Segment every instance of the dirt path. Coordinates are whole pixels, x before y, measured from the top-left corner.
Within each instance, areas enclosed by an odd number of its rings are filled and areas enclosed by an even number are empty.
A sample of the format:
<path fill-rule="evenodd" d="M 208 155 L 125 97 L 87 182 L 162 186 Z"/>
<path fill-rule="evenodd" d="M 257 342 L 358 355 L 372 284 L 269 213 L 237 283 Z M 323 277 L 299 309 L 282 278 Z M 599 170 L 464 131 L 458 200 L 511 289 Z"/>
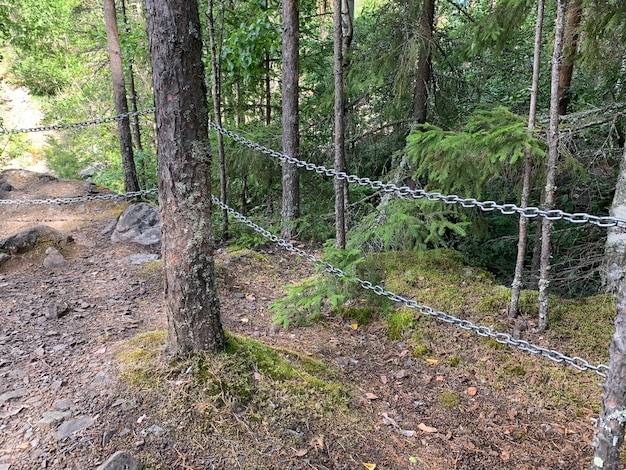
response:
<path fill-rule="evenodd" d="M 0 206 L 0 238 L 42 222 L 71 236 L 74 242 L 61 244 L 61 252 L 70 263 L 56 270 L 42 267 L 42 250 L 16 257 L 0 267 L 0 470 L 81 469 L 95 468 L 119 448 L 163 460 L 149 468 L 254 468 L 242 461 L 235 466 L 202 463 L 202 454 L 217 455 L 215 450 L 198 448 L 191 435 L 172 443 L 169 431 L 176 428 L 174 416 L 166 420 L 151 413 L 154 403 L 146 402 L 118 378 L 115 357 L 121 343 L 139 332 L 165 328 L 160 276 L 140 264 L 131 264 L 131 255 L 145 252 L 141 248 L 111 243 L 106 229 L 123 210 L 123 205 L 100 201 L 71 205 L 29 206 Z M 269 454 L 263 468 L 365 469 L 364 463 L 375 462 L 378 469 L 584 469 L 590 454 L 592 427 L 587 417 L 576 417 L 566 410 L 546 409 L 538 398 L 522 396 L 515 390 L 515 378 L 508 389 L 496 389 L 470 367 L 460 368 L 441 362 L 414 358 L 406 341 L 388 341 L 383 320 L 364 328 L 333 318 L 310 327 L 283 330 L 272 325 L 269 304 L 283 293 L 282 286 L 310 275 L 315 269 L 293 255 L 271 247 L 259 255 L 218 253 L 217 259 L 222 275 L 221 298 L 223 322 L 227 330 L 258 339 L 267 344 L 295 350 L 326 362 L 349 388 L 354 414 L 363 418 L 363 425 L 351 428 L 338 446 L 328 442 L 320 451 L 305 430 L 300 431 L 309 450 L 303 455 L 291 455 L 280 465 Z M 10 197 L 26 199 L 82 195 L 94 190 L 81 182 L 65 182 L 17 171 L 9 179 L 15 190 Z M 480 361 L 480 353 L 473 349 L 477 339 L 443 325 L 439 331 L 468 348 L 464 362 Z M 57 320 L 45 317 L 52 307 L 67 312 Z M 457 397 L 451 407 L 441 397 Z"/>

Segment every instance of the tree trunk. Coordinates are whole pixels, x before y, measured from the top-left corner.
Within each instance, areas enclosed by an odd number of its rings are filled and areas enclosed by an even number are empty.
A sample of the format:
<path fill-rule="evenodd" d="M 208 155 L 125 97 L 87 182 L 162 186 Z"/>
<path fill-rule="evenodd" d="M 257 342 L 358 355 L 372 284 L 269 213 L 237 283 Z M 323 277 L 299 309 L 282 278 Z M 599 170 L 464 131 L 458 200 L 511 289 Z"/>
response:
<path fill-rule="evenodd" d="M 602 272 L 604 289 L 608 292 L 617 292 L 625 278 L 626 266 L 626 231 L 622 228 L 610 227 L 608 230 L 604 254 L 604 266 Z M 616 183 L 615 192 L 610 212 L 611 216 L 626 218 L 626 144 L 624 144 L 618 179 Z"/>
<path fill-rule="evenodd" d="M 213 105 L 216 124 L 221 127 L 222 126 L 221 105 L 221 79 L 220 68 L 218 61 L 217 46 L 215 37 L 214 0 L 209 0 L 209 7 L 207 13 L 210 47 L 212 78 L 213 85 L 212 90 Z M 227 203 L 227 185 L 224 142 L 222 133 L 216 132 L 217 141 L 218 159 L 220 182 L 220 200 L 225 206 Z M 221 235 L 222 241 L 228 241 L 228 213 L 226 209 L 222 209 L 221 222 Z"/>
<path fill-rule="evenodd" d="M 544 0 L 538 0 L 537 17 L 535 35 L 533 68 L 528 125 L 528 132 L 532 134 L 535 125 L 538 91 L 540 64 L 544 9 Z M 510 318 L 514 318 L 518 316 L 519 304 L 519 299 L 523 283 L 522 278 L 526 251 L 527 231 L 528 219 L 520 216 L 519 227 L 518 248 L 514 278 L 512 285 L 511 303 L 508 314 Z M 528 206 L 530 191 L 532 165 L 531 148 L 525 149 L 525 160 L 522 193 L 521 198 L 520 207 L 524 208 Z"/>
<path fill-rule="evenodd" d="M 139 118 L 138 112 L 137 97 L 133 66 L 133 61 L 129 59 L 128 68 L 128 73 L 130 93 L 131 111 L 134 115 L 132 121 L 131 129 L 137 151 L 141 156 L 138 172 L 139 187 L 146 188 L 147 182 L 145 158 L 143 151 Z M 123 17 L 126 33 L 130 33 L 130 27 L 127 20 L 125 0 L 122 0 L 121 5 Z"/>
<path fill-rule="evenodd" d="M 419 41 L 420 45 L 414 93 L 413 113 L 417 123 L 422 124 L 426 122 L 427 116 L 428 87 L 431 75 L 431 62 L 432 40 L 434 25 L 435 0 L 423 0 L 419 28 L 420 39 Z"/>
<path fill-rule="evenodd" d="M 334 0 L 333 7 L 334 53 L 334 86 L 335 90 L 334 105 L 335 132 L 334 141 L 334 169 L 338 172 L 345 172 L 345 118 L 344 95 L 344 66 L 343 53 L 345 46 L 343 38 L 343 23 L 342 0 Z M 334 177 L 335 206 L 336 244 L 337 249 L 345 249 L 346 241 L 345 216 L 345 195 L 344 190 L 345 180 Z"/>
<path fill-rule="evenodd" d="M 124 115 L 128 114 L 128 108 L 121 55 L 121 51 L 117 23 L 117 18 L 114 0 L 104 0 L 104 14 L 111 71 L 116 110 L 117 115 Z M 124 187 L 126 192 L 138 191 L 139 187 L 134 160 L 129 120 L 128 116 L 118 120 L 118 129 L 122 162 L 124 173 Z"/>
<path fill-rule="evenodd" d="M 615 322 L 615 330 L 610 347 L 610 361 L 604 388 L 603 405 L 601 414 L 597 422 L 593 444 L 595 451 L 590 470 L 617 470 L 620 465 L 620 449 L 624 440 L 624 424 L 626 420 L 626 283 L 622 283 Z"/>
<path fill-rule="evenodd" d="M 220 310 L 214 270 L 211 213 L 211 158 L 208 134 L 208 115 L 207 94 L 202 57 L 202 42 L 197 0 L 146 0 L 146 17 L 153 74 L 153 82 L 157 132 L 159 183 L 159 198 L 163 226 L 162 253 L 165 287 L 165 303 L 168 320 L 170 345 L 173 353 L 181 355 L 203 350 L 216 351 L 224 348 L 225 340 L 220 318 Z"/>
<path fill-rule="evenodd" d="M 297 0 L 283 0 L 282 78 L 282 105 L 283 153 L 297 159 L 299 146 L 299 110 L 298 106 L 299 82 L 299 13 Z M 282 206 L 281 221 L 282 225 L 281 236 L 286 239 L 293 238 L 295 230 L 294 223 L 300 214 L 299 177 L 298 168 L 293 164 L 284 162 L 282 166 Z"/>
<path fill-rule="evenodd" d="M 563 36 L 565 13 L 568 0 L 557 0 L 557 14 L 555 26 L 555 34 L 554 49 L 552 59 L 550 117 L 548 141 L 549 146 L 544 206 L 545 210 L 551 210 L 554 205 L 556 172 L 559 150 L 559 111 L 558 107 L 559 101 L 558 89 L 563 57 Z M 548 291 L 550 266 L 552 221 L 545 219 L 542 226 L 539 291 L 539 321 L 538 326 L 540 330 L 546 330 L 548 317 Z"/>
<path fill-rule="evenodd" d="M 567 11 L 567 17 L 564 34 L 563 55 L 563 63 L 559 83 L 559 115 L 563 115 L 567 114 L 567 109 L 570 99 L 570 92 L 575 60 L 577 53 L 579 34 L 579 30 L 582 13 L 582 0 L 572 0 Z"/>

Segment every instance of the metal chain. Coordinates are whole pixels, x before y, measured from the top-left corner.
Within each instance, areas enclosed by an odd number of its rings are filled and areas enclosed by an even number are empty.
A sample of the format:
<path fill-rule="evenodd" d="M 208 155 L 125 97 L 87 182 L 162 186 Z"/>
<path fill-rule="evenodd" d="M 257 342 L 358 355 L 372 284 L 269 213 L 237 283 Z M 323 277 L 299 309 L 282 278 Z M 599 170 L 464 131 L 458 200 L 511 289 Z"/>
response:
<path fill-rule="evenodd" d="M 603 364 L 594 365 L 579 356 L 571 357 L 558 351 L 533 344 L 528 341 L 513 338 L 510 334 L 493 331 L 490 327 L 477 325 L 471 321 L 459 318 L 441 311 L 437 311 L 427 305 L 420 305 L 417 301 L 407 298 L 386 290 L 381 286 L 355 277 L 351 277 L 344 271 L 297 247 L 285 240 L 271 233 L 220 201 L 213 195 L 212 200 L 216 205 L 225 210 L 236 219 L 288 251 L 293 252 L 322 267 L 328 272 L 340 278 L 345 278 L 356 281 L 363 288 L 372 291 L 378 295 L 386 297 L 395 302 L 399 302 L 409 308 L 417 310 L 422 314 L 434 317 L 439 320 L 456 326 L 462 329 L 474 332 L 479 336 L 492 338 L 499 343 L 513 346 L 520 350 L 545 357 L 556 363 L 564 363 L 578 370 L 592 370 L 602 377 L 605 377 L 609 367 Z"/>
<path fill-rule="evenodd" d="M 0 135 L 9 134 L 31 133 L 58 130 L 83 128 L 92 125 L 96 125 L 121 120 L 127 118 L 149 114 L 154 112 L 155 108 L 151 108 L 146 110 L 131 112 L 109 117 L 74 123 L 52 125 L 8 130 L 0 127 Z"/>
<path fill-rule="evenodd" d="M 287 163 L 293 164 L 301 168 L 331 177 L 335 177 L 364 186 L 369 186 L 377 190 L 382 190 L 388 193 L 395 193 L 403 198 L 424 199 L 443 202 L 447 204 L 459 204 L 465 208 L 477 207 L 487 213 L 498 209 L 503 215 L 518 214 L 523 217 L 528 218 L 541 217 L 547 220 L 564 220 L 575 224 L 588 223 L 602 227 L 615 227 L 626 228 L 626 219 L 610 216 L 600 216 L 584 213 L 569 213 L 559 209 L 546 210 L 531 206 L 523 208 L 511 203 L 499 204 L 494 201 L 480 201 L 474 198 L 463 198 L 457 195 L 444 195 L 438 192 L 429 192 L 419 189 L 413 189 L 406 186 L 398 186 L 392 183 L 386 183 L 376 180 L 330 169 L 322 165 L 318 165 L 297 159 L 268 148 L 247 139 L 212 122 L 209 122 L 209 127 L 252 149 Z"/>
<path fill-rule="evenodd" d="M 66 197 L 46 199 L 22 200 L 8 200 L 0 199 L 0 205 L 20 205 L 24 204 L 39 205 L 66 204 L 100 200 L 121 200 L 130 199 L 142 196 L 156 193 L 158 189 L 150 189 L 118 194 L 96 195 L 70 197 Z"/>

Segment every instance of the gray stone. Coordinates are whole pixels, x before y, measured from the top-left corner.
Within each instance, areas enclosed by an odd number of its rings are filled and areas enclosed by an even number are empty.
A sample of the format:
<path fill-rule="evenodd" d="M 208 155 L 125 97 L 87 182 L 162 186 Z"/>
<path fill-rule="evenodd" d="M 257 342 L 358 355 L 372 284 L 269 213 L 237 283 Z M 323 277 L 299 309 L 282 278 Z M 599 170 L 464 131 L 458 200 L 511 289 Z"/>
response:
<path fill-rule="evenodd" d="M 165 432 L 165 430 L 157 425 L 151 425 L 147 430 L 148 433 L 151 433 L 158 437 L 162 436 Z"/>
<path fill-rule="evenodd" d="M 73 420 L 63 422 L 57 429 L 57 439 L 60 440 L 70 436 L 75 433 L 82 430 L 87 428 L 94 424 L 94 420 L 87 416 L 82 416 L 78 418 Z"/>
<path fill-rule="evenodd" d="M 114 454 L 105 462 L 95 470 L 143 470 L 143 464 L 138 460 L 131 455 L 126 453 L 122 450 L 119 450 Z"/>
<path fill-rule="evenodd" d="M 57 242 L 62 240 L 64 238 L 62 234 L 56 230 L 45 225 L 39 225 L 13 235 L 1 241 L 0 242 L 0 251 L 6 251 L 12 254 L 23 253 L 32 250 L 40 240 L 48 240 Z"/>
<path fill-rule="evenodd" d="M 121 264 L 122 263 L 135 265 L 147 263 L 155 261 L 158 261 L 160 255 L 154 254 L 137 253 L 120 259 Z"/>
<path fill-rule="evenodd" d="M 5 253 L 0 252 L 0 266 L 4 264 L 6 262 L 11 258 L 11 256 Z"/>
<path fill-rule="evenodd" d="M 57 319 L 61 317 L 68 312 L 69 308 L 68 304 L 62 302 L 58 303 L 52 300 L 49 304 L 45 315 L 47 319 Z"/>
<path fill-rule="evenodd" d="M 53 405 L 55 409 L 63 411 L 68 410 L 70 409 L 72 405 L 70 401 L 61 399 L 60 400 L 56 400 Z"/>
<path fill-rule="evenodd" d="M 153 248 L 160 248 L 161 238 L 161 221 L 159 212 L 157 208 L 147 203 L 137 203 L 129 206 L 124 212 L 118 221 L 115 229 L 111 236 L 111 242 L 130 242 Z"/>
<path fill-rule="evenodd" d="M 14 188 L 13 187 L 10 183 L 6 181 L 2 181 L 0 184 L 0 189 L 8 192 L 13 191 Z"/>
<path fill-rule="evenodd" d="M 46 250 L 46 257 L 43 262 L 43 266 L 49 268 L 56 268 L 66 266 L 67 262 L 63 257 L 59 251 L 54 247 L 48 247 Z"/>
<path fill-rule="evenodd" d="M 11 466 L 11 464 L 2 463 L 4 464 L 0 464 L 0 470 L 10 470 Z"/>
<path fill-rule="evenodd" d="M 43 413 L 43 418 L 38 421 L 37 425 L 42 428 L 50 428 L 63 421 L 71 416 L 71 412 L 53 411 L 47 411 Z"/>

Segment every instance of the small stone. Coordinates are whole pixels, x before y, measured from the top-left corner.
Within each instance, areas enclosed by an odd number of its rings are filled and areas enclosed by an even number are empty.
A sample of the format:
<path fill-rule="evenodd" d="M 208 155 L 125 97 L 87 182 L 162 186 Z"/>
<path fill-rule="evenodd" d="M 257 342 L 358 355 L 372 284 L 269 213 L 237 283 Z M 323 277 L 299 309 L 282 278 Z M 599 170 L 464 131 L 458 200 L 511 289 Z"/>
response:
<path fill-rule="evenodd" d="M 69 306 L 64 302 L 58 303 L 53 301 L 48 304 L 48 307 L 45 315 L 47 319 L 54 320 L 52 319 L 57 319 L 61 317 L 69 310 Z"/>
<path fill-rule="evenodd" d="M 11 258 L 11 256 L 5 253 L 0 252 L 0 266 L 6 262 Z"/>
<path fill-rule="evenodd" d="M 147 430 L 147 432 L 151 433 L 158 437 L 162 436 L 165 432 L 166 431 L 162 428 L 156 425 L 151 425 Z"/>
<path fill-rule="evenodd" d="M 58 400 L 54 402 L 53 407 L 58 410 L 64 411 L 70 409 L 71 407 L 71 403 L 67 400 Z"/>
<path fill-rule="evenodd" d="M 43 418 L 36 423 L 41 428 L 48 428 L 52 427 L 70 417 L 71 413 L 67 412 L 57 411 L 48 411 L 43 413 Z"/>
<path fill-rule="evenodd" d="M 70 436 L 75 433 L 89 427 L 95 423 L 93 419 L 87 416 L 81 416 L 79 418 L 62 423 L 57 430 L 57 439 L 60 440 Z"/>
<path fill-rule="evenodd" d="M 395 376 L 396 379 L 401 379 L 406 377 L 409 375 L 407 371 L 405 369 L 401 369 L 403 370 L 398 371 Z"/>
<path fill-rule="evenodd" d="M 106 447 L 111 440 L 114 435 L 115 435 L 115 431 L 108 430 L 103 433 L 102 442 L 102 446 L 105 447 Z"/>
<path fill-rule="evenodd" d="M 144 467 L 142 463 L 127 453 L 123 451 L 118 451 L 110 457 L 106 462 L 99 466 L 96 470 L 142 470 Z"/>
<path fill-rule="evenodd" d="M 65 266 L 67 262 L 56 248 L 52 247 L 46 248 L 46 257 L 43 262 L 43 266 L 49 268 L 57 268 Z"/>

